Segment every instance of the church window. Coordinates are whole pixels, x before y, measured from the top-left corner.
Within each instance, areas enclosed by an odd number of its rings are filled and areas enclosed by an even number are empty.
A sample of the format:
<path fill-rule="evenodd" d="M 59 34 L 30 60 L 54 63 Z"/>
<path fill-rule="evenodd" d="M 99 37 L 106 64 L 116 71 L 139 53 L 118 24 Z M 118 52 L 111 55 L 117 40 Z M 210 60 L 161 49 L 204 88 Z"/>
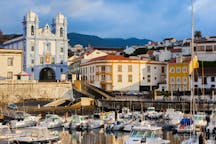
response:
<path fill-rule="evenodd" d="M 60 28 L 60 37 L 63 37 L 63 28 Z"/>
<path fill-rule="evenodd" d="M 31 35 L 34 35 L 34 26 L 31 26 Z"/>
<path fill-rule="evenodd" d="M 61 74 L 63 72 L 63 68 L 61 68 L 60 70 Z"/>
<path fill-rule="evenodd" d="M 34 51 L 34 46 L 31 46 L 31 51 Z"/>
<path fill-rule="evenodd" d="M 43 64 L 44 63 L 43 58 L 44 57 L 40 57 L 40 64 Z"/>
<path fill-rule="evenodd" d="M 54 64 L 55 63 L 55 59 L 56 58 L 52 57 L 52 62 L 50 63 Z"/>
<path fill-rule="evenodd" d="M 62 54 L 63 50 L 63 47 L 61 47 L 60 51 Z"/>

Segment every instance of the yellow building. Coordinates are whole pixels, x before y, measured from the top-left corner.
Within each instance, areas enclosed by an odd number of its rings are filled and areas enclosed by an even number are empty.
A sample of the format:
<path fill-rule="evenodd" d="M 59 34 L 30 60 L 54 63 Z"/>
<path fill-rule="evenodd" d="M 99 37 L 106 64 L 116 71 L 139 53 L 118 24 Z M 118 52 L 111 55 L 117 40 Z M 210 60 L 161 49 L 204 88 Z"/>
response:
<path fill-rule="evenodd" d="M 197 61 L 197 59 L 198 58 L 194 57 L 194 63 L 192 63 L 191 58 L 192 57 L 178 57 L 171 59 L 169 63 L 168 64 L 168 90 L 171 91 L 190 91 L 191 77 L 190 79 L 191 74 L 193 71 L 193 67 L 196 68 L 198 68 Z"/>
<path fill-rule="evenodd" d="M 16 74 L 20 73 L 22 70 L 22 50 L 18 50 L 4 49 L 0 49 L 0 64 L 1 68 L 0 73 L 0 80 L 17 80 L 17 78 Z"/>

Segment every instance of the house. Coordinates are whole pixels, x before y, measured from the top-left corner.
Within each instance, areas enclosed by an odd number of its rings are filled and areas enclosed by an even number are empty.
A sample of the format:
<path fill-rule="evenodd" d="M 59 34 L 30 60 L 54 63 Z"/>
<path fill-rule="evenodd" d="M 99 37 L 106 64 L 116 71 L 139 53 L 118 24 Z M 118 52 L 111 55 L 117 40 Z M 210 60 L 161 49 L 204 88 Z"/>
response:
<path fill-rule="evenodd" d="M 169 61 L 168 66 L 168 90 L 171 91 L 190 91 L 190 88 L 191 80 L 190 76 L 192 72 L 195 68 L 198 68 L 198 64 L 197 57 L 194 57 L 193 61 L 192 63 L 191 57 L 187 56 L 187 57 L 180 56 L 180 57 L 173 58 Z"/>
<path fill-rule="evenodd" d="M 0 73 L 0 80 L 17 80 L 17 76 L 16 75 L 22 71 L 22 62 L 23 54 L 22 50 L 5 49 L 1 48 L 0 49 L 0 64 L 1 68 Z"/>

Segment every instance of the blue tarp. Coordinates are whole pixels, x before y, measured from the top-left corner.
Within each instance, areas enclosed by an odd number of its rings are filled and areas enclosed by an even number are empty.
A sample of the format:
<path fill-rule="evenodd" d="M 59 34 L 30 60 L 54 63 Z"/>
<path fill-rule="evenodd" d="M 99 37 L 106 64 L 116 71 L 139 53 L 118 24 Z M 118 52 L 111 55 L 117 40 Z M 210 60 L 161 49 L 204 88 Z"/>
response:
<path fill-rule="evenodd" d="M 193 120 L 190 118 L 183 118 L 180 122 L 181 125 L 189 125 L 193 124 Z"/>

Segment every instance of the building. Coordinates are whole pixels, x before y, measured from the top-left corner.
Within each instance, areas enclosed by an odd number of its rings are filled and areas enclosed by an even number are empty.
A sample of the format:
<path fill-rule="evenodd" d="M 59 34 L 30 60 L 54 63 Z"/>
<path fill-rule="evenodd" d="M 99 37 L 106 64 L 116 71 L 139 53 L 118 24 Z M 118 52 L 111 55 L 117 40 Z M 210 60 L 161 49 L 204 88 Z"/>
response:
<path fill-rule="evenodd" d="M 128 58 L 123 56 L 117 55 L 108 55 L 100 57 L 94 58 L 86 62 L 81 64 L 81 69 L 82 79 L 88 81 L 92 84 L 98 87 L 108 91 L 141 91 L 153 89 L 153 87 L 157 87 L 160 82 L 164 82 L 166 78 L 166 72 L 165 68 L 166 64 L 160 62 L 148 60 L 143 60 Z"/>
<path fill-rule="evenodd" d="M 30 11 L 24 16 L 23 27 L 23 36 L 5 42 L 3 45 L 5 48 L 14 49 L 23 49 L 23 67 L 26 72 L 32 75 L 31 79 L 38 80 L 47 80 L 49 81 L 60 80 L 62 75 L 68 72 L 67 71 L 68 46 L 67 31 L 67 19 L 60 13 L 57 14 L 53 21 L 52 28 L 47 23 L 44 28 L 39 28 L 39 19 L 35 12 Z"/>
<path fill-rule="evenodd" d="M 207 91 L 215 90 L 216 88 L 216 67 L 200 67 L 195 73 L 194 85 L 195 89 L 197 89 L 202 90 L 203 88 Z"/>
<path fill-rule="evenodd" d="M 194 58 L 194 64 L 192 64 L 191 57 L 185 57 L 179 56 L 181 57 L 177 57 L 170 60 L 168 64 L 168 90 L 171 91 L 190 91 L 191 83 L 190 77 L 191 73 L 193 70 L 193 65 L 195 69 L 196 68 L 198 67 L 197 62 L 197 58 Z"/>
<path fill-rule="evenodd" d="M 0 64 L 1 68 L 0 73 L 0 80 L 17 80 L 17 78 L 16 74 L 20 73 L 22 70 L 22 50 L 18 50 L 4 49 L 0 49 Z"/>

